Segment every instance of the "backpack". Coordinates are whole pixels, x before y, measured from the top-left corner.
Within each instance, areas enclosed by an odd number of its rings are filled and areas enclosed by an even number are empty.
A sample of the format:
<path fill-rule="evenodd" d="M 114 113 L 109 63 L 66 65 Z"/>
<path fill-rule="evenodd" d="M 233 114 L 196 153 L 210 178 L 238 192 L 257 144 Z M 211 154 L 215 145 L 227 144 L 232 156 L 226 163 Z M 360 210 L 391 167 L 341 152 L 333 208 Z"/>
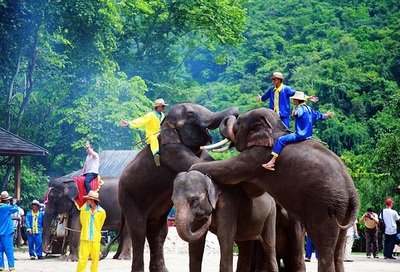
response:
<path fill-rule="evenodd" d="M 380 232 L 384 234 L 385 232 L 385 227 L 386 229 L 385 223 L 383 219 L 383 211 L 381 211 L 381 215 L 379 219 L 379 225 L 378 225 Z"/>

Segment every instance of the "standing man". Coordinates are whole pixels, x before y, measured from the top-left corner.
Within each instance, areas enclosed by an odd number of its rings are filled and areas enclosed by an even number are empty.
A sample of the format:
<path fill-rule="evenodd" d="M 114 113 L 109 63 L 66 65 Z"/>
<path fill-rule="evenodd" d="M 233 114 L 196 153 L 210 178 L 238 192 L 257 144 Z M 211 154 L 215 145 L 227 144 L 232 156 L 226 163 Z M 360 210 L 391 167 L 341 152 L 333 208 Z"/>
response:
<path fill-rule="evenodd" d="M 393 255 L 393 250 L 396 242 L 397 226 L 396 221 L 400 220 L 399 214 L 398 216 L 398 212 L 392 209 L 394 202 L 391 198 L 387 198 L 385 202 L 387 208 L 383 209 L 381 216 L 384 221 L 385 225 L 384 251 L 383 253 L 385 259 L 396 259 Z"/>
<path fill-rule="evenodd" d="M 12 220 L 12 214 L 18 211 L 18 207 L 13 203 L 10 204 L 10 201 L 14 198 L 9 195 L 7 191 L 2 191 L 0 197 L 0 271 L 3 271 L 5 267 L 3 254 L 5 253 L 7 257 L 8 261 L 8 266 L 10 271 L 15 271 L 14 255 L 13 238 L 14 228 Z"/>
<path fill-rule="evenodd" d="M 87 154 L 85 162 L 82 171 L 83 176 L 85 176 L 84 186 L 86 191 L 87 195 L 91 189 L 91 187 L 90 182 L 98 176 L 99 170 L 99 154 L 94 151 L 92 146 L 91 143 L 87 141 L 85 145 L 85 147 Z"/>
<path fill-rule="evenodd" d="M 129 125 L 132 128 L 136 128 L 145 126 L 146 134 L 146 141 L 150 146 L 151 151 L 153 155 L 155 164 L 157 167 L 160 166 L 160 161 L 159 146 L 158 137 L 160 129 L 160 125 L 163 120 L 165 116 L 163 112 L 164 112 L 165 106 L 169 105 L 162 99 L 157 99 L 154 103 L 154 110 L 148 113 L 142 117 L 135 119 L 129 122 L 125 121 L 121 121 L 120 124 L 121 127 L 125 127 Z"/>
<path fill-rule="evenodd" d="M 379 223 L 378 215 L 377 214 L 373 212 L 372 208 L 368 208 L 366 213 L 361 217 L 360 222 L 361 223 L 365 223 L 364 233 L 366 238 L 366 252 L 367 258 L 371 258 L 371 254 L 372 252 L 374 258 L 379 258 L 378 253 L 378 229 L 377 227 Z"/>
<path fill-rule="evenodd" d="M 39 259 L 43 259 L 42 248 L 42 240 L 43 226 L 44 212 L 40 210 L 40 202 L 34 199 L 31 203 L 31 210 L 27 212 L 26 219 L 26 226 L 27 230 L 29 253 L 31 260 L 35 260 L 36 256 Z"/>
<path fill-rule="evenodd" d="M 81 208 L 80 213 L 81 233 L 80 237 L 79 256 L 78 264 L 77 268 L 77 272 L 84 272 L 88 261 L 90 255 L 92 260 L 90 271 L 93 272 L 98 272 L 98 267 L 100 254 L 101 230 L 103 225 L 106 218 L 106 213 L 104 209 L 99 205 L 99 194 L 95 191 L 89 191 L 88 195 L 85 195 L 84 198 L 86 202 Z"/>
<path fill-rule="evenodd" d="M 269 99 L 269 108 L 275 111 L 280 117 L 283 123 L 290 129 L 290 102 L 289 98 L 295 95 L 295 91 L 289 86 L 283 84 L 284 78 L 283 74 L 280 72 L 274 72 L 271 77 L 273 85 L 262 95 L 257 95 L 256 101 L 261 101 L 263 102 Z M 307 100 L 314 102 L 318 102 L 318 98 L 314 96 L 306 96 Z"/>
<path fill-rule="evenodd" d="M 315 121 L 328 118 L 332 118 L 334 114 L 330 112 L 323 114 L 313 109 L 306 104 L 306 97 L 304 93 L 297 90 L 295 95 L 291 97 L 296 107 L 292 114 L 296 118 L 295 125 L 295 132 L 281 136 L 277 140 L 274 145 L 271 152 L 272 156 L 270 161 L 262 165 L 265 169 L 275 171 L 275 162 L 285 146 L 290 143 L 299 142 L 305 140 L 311 139 L 313 134 L 313 126 Z"/>
<path fill-rule="evenodd" d="M 356 220 L 353 225 L 353 226 L 348 229 L 346 235 L 346 240 L 345 251 L 344 262 L 353 262 L 352 258 L 351 260 L 350 258 L 354 241 L 355 239 L 359 239 L 360 238 L 358 234 L 357 227 L 356 222 L 357 224 L 357 220 Z"/>

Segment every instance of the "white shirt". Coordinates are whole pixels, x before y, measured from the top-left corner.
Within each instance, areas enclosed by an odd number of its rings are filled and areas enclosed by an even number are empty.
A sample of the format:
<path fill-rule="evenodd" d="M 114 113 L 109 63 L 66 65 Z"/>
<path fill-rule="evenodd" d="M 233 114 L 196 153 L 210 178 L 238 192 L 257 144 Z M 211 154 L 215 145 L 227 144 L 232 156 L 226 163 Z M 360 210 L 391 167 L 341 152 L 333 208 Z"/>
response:
<path fill-rule="evenodd" d="M 354 224 L 353 226 L 347 229 L 346 237 L 347 236 L 352 236 L 353 237 L 355 233 Z M 355 222 L 356 225 L 357 221 L 357 219 Z"/>
<path fill-rule="evenodd" d="M 83 175 L 84 174 L 89 173 L 93 173 L 98 174 L 99 172 L 99 154 L 93 151 L 94 155 L 95 156 L 87 155 L 85 162 L 85 167 Z"/>
<path fill-rule="evenodd" d="M 390 208 L 384 208 L 382 212 L 382 216 L 385 223 L 385 234 L 392 235 L 397 233 L 397 229 L 396 222 L 398 220 L 400 220 L 400 218 L 397 212 L 397 211 L 394 210 Z"/>
<path fill-rule="evenodd" d="M 18 205 L 18 212 L 14 213 L 12 216 L 13 219 L 19 219 L 17 220 L 13 220 L 14 228 L 17 228 L 18 224 L 18 220 L 20 221 L 24 215 L 24 210 L 20 207 Z"/>

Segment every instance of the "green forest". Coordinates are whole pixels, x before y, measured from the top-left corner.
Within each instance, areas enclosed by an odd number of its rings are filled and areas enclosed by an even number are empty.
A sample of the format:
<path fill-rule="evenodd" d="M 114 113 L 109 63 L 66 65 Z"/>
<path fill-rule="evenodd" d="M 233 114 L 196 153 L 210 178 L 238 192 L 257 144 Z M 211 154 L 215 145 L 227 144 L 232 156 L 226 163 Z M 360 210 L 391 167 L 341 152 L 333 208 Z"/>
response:
<path fill-rule="evenodd" d="M 49 178 L 65 175 L 80 168 L 86 155 L 83 145 L 88 139 L 92 142 L 96 151 L 113 150 L 141 149 L 144 145 L 132 145 L 144 137 L 143 131 L 121 128 L 117 123 L 138 117 L 149 111 L 155 98 L 164 98 L 170 105 L 182 102 L 196 102 L 214 111 L 236 105 L 242 113 L 267 104 L 256 102 L 255 97 L 271 85 L 270 76 L 274 71 L 281 71 L 286 77 L 285 84 L 319 98 L 319 103 L 312 105 L 322 112 L 330 110 L 335 113 L 335 119 L 317 124 L 314 134 L 343 160 L 350 172 L 358 190 L 361 206 L 360 214 L 371 206 L 377 211 L 383 208 L 386 196 L 394 198 L 395 203 L 400 203 L 400 196 L 396 195 L 396 188 L 400 181 L 400 6 L 397 0 L 373 1 L 364 0 L 342 1 L 320 0 L 123 0 L 0 0 L 0 126 L 49 150 L 49 157 L 23 157 L 22 166 L 23 202 L 44 194 Z M 13 190 L 13 175 L 5 166 L 0 171 L 2 190 Z M 217 158 L 230 156 L 212 154 Z M 212 136 L 220 140 L 216 131 Z"/>

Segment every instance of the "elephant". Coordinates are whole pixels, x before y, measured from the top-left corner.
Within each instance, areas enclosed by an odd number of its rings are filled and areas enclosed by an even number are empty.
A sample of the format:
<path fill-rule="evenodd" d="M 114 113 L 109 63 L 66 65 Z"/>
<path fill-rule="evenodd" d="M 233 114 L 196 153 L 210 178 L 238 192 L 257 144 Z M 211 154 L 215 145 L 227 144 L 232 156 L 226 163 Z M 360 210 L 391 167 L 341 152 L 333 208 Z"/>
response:
<path fill-rule="evenodd" d="M 343 260 L 346 231 L 356 219 L 359 207 L 359 201 L 355 186 L 345 166 L 338 156 L 317 141 L 311 139 L 285 146 L 277 161 L 276 171 L 269 171 L 260 166 L 271 157 L 270 152 L 276 138 L 289 132 L 276 113 L 269 109 L 259 108 L 244 113 L 237 118 L 233 116 L 225 118 L 220 127 L 221 134 L 227 137 L 240 153 L 232 158 L 219 161 L 198 163 L 192 166 L 190 170 L 196 170 L 209 174 L 217 183 L 230 184 L 236 184 L 244 181 L 255 184 L 273 196 L 275 200 L 293 216 L 300 221 L 313 241 L 319 254 L 318 265 L 318 271 L 329 272 L 344 272 Z"/>
<path fill-rule="evenodd" d="M 129 228 L 132 239 L 132 272 L 144 272 L 144 261 L 143 256 L 145 239 L 147 238 L 150 250 L 150 271 L 168 272 L 164 260 L 163 245 L 168 231 L 167 222 L 167 216 L 172 207 L 172 202 L 171 198 L 173 185 L 173 181 L 178 173 L 188 170 L 192 164 L 211 159 L 207 152 L 200 149 L 200 147 L 212 141 L 212 136 L 208 133 L 208 129 L 216 129 L 224 118 L 229 115 L 238 116 L 237 108 L 229 108 L 215 113 L 200 105 L 192 103 L 180 103 L 172 106 L 161 124 L 160 133 L 158 137 L 160 144 L 161 165 L 156 168 L 150 148 L 147 146 L 139 152 L 135 159 L 126 166 L 121 174 L 118 193 L 118 199 L 125 219 Z"/>
<path fill-rule="evenodd" d="M 67 258 L 68 261 L 78 261 L 80 230 L 81 228 L 79 216 L 79 211 L 74 202 L 78 193 L 78 187 L 75 181 L 70 178 L 65 177 L 52 179 L 49 184 L 49 189 L 46 196 L 47 200 L 45 208 L 45 215 L 43 225 L 43 240 L 42 247 L 44 252 L 47 252 L 51 236 L 50 230 L 52 221 L 56 219 L 59 214 L 68 213 L 68 228 L 72 229 L 68 233 L 68 243 L 70 253 Z M 104 182 L 99 191 L 101 203 L 99 204 L 105 209 L 107 214 L 103 229 L 108 230 L 119 230 L 121 215 L 121 209 L 118 203 L 117 197 L 118 183 L 119 181 L 117 177 L 101 177 Z M 127 260 L 131 258 L 131 241 L 127 227 L 124 227 L 123 234 L 117 252 L 113 258 L 116 259 Z"/>
<path fill-rule="evenodd" d="M 176 211 L 176 228 L 180 237 L 189 243 L 190 267 L 190 272 L 200 272 L 206 236 L 208 228 L 217 235 L 219 241 L 221 254 L 220 267 L 220 272 L 233 272 L 233 250 L 234 240 L 239 246 L 238 271 L 251 271 L 251 254 L 245 252 L 243 256 L 249 256 L 247 264 L 243 259 L 242 251 L 250 247 L 244 243 L 253 240 L 261 241 L 267 267 L 256 271 L 278 271 L 275 248 L 275 233 L 276 209 L 274 199 L 266 193 L 256 198 L 251 198 L 243 191 L 242 186 L 218 185 L 207 176 L 197 171 L 179 173 L 174 182 L 172 198 Z"/>

